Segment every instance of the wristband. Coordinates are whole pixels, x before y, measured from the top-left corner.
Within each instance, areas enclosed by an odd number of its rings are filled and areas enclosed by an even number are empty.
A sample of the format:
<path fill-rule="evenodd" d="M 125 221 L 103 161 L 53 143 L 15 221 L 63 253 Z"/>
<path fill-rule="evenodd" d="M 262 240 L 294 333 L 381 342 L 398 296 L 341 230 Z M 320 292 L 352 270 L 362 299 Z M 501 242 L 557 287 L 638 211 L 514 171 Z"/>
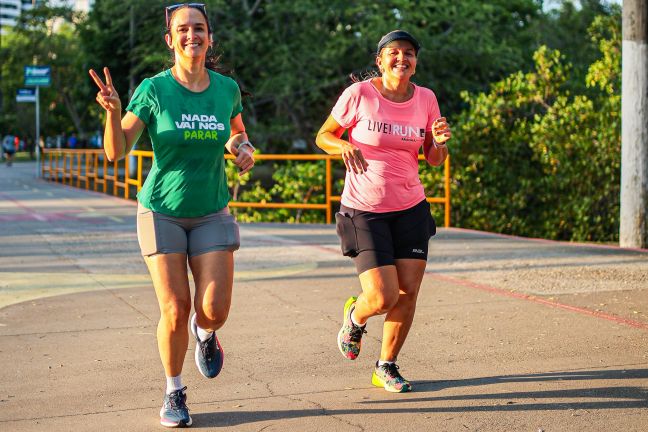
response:
<path fill-rule="evenodd" d="M 253 152 L 257 150 L 256 149 L 251 143 L 249 140 L 245 140 L 245 141 L 240 142 L 237 147 L 237 150 L 240 150 L 242 146 L 246 146 L 246 145 L 250 147 L 252 153 L 255 153 Z"/>

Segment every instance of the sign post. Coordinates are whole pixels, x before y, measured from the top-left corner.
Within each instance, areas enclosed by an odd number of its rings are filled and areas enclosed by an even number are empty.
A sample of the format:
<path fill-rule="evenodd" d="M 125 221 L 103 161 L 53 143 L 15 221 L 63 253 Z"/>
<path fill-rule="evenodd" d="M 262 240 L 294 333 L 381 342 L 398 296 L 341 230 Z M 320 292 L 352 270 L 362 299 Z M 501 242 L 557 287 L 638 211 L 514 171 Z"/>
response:
<path fill-rule="evenodd" d="M 40 176 L 40 114 L 39 91 L 39 87 L 47 87 L 51 85 L 51 66 L 24 66 L 24 85 L 28 87 L 35 87 L 34 93 L 35 111 L 35 125 L 36 129 L 35 146 L 37 162 L 37 176 Z M 20 103 L 19 97 L 18 93 L 16 99 Z M 22 89 L 18 91 L 27 90 L 27 89 Z"/>

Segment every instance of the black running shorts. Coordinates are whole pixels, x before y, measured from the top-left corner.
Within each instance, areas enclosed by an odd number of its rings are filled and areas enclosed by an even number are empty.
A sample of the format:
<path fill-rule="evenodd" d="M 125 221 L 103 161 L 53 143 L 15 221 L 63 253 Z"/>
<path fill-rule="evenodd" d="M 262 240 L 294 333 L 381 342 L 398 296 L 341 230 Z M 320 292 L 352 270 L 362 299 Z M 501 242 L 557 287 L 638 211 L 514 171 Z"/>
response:
<path fill-rule="evenodd" d="M 340 210 L 336 215 L 336 229 L 341 241 L 342 254 L 353 258 L 359 274 L 370 269 L 388 265 L 394 265 L 396 259 L 416 259 L 427 260 L 429 239 L 436 233 L 436 224 L 430 212 L 430 204 L 425 200 L 407 210 L 378 213 L 358 210 L 341 205 Z"/>

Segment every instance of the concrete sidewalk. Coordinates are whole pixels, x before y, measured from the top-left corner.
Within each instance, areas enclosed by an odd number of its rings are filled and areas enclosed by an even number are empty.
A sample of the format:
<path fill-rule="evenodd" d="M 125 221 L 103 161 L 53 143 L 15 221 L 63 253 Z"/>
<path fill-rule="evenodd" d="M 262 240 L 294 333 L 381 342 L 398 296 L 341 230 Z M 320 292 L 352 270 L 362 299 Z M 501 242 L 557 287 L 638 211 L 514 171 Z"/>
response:
<path fill-rule="evenodd" d="M 414 392 L 398 396 L 370 386 L 371 371 L 380 349 L 382 319 L 370 320 L 362 354 L 354 363 L 343 359 L 335 345 L 345 299 L 360 289 L 352 263 L 340 255 L 333 225 L 241 224 L 243 247 L 236 255 L 236 278 L 230 319 L 218 335 L 225 350 L 225 367 L 215 380 L 205 380 L 196 370 L 190 345 L 183 373 L 195 429 L 233 431 L 625 431 L 648 431 L 648 252 L 541 241 L 456 229 L 441 230 L 432 241 L 429 262 L 413 328 L 399 360 L 402 374 L 414 382 Z M 162 431 L 157 419 L 165 382 L 154 339 L 159 310 L 136 240 L 134 202 L 34 179 L 35 165 L 27 163 L 0 167 L 0 431 Z"/>

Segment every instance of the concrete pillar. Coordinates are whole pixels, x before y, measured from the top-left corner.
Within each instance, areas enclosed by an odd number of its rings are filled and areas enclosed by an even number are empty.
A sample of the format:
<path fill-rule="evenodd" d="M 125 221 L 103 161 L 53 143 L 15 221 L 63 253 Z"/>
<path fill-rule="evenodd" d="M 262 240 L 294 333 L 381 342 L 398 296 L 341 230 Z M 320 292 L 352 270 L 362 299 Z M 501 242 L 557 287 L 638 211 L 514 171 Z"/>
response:
<path fill-rule="evenodd" d="M 648 0 L 623 0 L 622 84 L 622 143 L 621 178 L 620 247 L 644 248 L 648 247 L 648 41 Z"/>

